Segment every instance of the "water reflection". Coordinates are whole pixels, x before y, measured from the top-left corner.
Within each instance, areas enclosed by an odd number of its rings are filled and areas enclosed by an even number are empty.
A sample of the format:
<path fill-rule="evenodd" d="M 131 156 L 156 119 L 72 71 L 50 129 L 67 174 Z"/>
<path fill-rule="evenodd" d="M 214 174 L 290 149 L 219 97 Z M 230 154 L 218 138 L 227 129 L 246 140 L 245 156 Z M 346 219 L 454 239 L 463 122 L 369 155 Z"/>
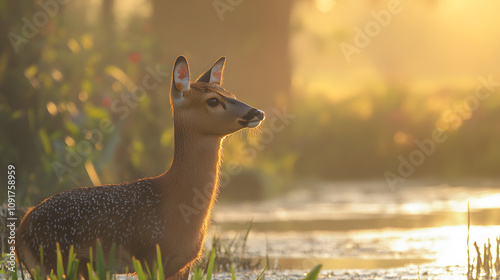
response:
<path fill-rule="evenodd" d="M 361 230 L 342 232 L 251 232 L 247 244 L 247 256 L 256 259 L 262 258 L 269 256 L 271 265 L 280 269 L 308 269 L 319 263 L 323 264 L 325 269 L 382 269 L 413 265 L 430 264 L 439 267 L 455 266 L 466 267 L 467 259 L 467 226 L 446 226 L 434 228 Z M 471 260 L 476 256 L 472 244 L 475 240 L 480 246 L 492 238 L 500 236 L 500 226 L 472 226 L 470 232 Z M 226 231 L 218 234 L 220 237 L 230 239 L 237 235 L 237 232 Z M 490 241 L 495 245 L 495 239 Z"/>
<path fill-rule="evenodd" d="M 258 222 L 300 220 L 306 221 L 315 220 L 339 220 L 377 217 L 376 218 L 404 215 L 412 215 L 407 219 L 413 219 L 419 215 L 434 215 L 440 219 L 449 222 L 445 225 L 462 225 L 466 224 L 467 203 L 469 203 L 477 222 L 494 224 L 498 223 L 500 204 L 500 183 L 487 181 L 471 183 L 467 185 L 459 184 L 454 186 L 450 185 L 415 183 L 409 182 L 393 191 L 387 185 L 385 181 L 319 183 L 313 186 L 297 190 L 272 200 L 255 203 L 222 204 L 217 206 L 214 213 L 215 220 L 219 222 L 241 222 L 253 219 Z M 422 226 L 441 226 L 432 224 Z"/>
<path fill-rule="evenodd" d="M 323 264 L 323 269 L 328 270 L 351 269 L 385 269 L 410 265 L 416 265 L 428 263 L 429 261 L 425 259 L 367 259 L 345 258 L 290 258 L 282 257 L 280 258 L 270 258 L 270 263 L 275 264 L 274 268 L 281 270 L 308 270 L 319 264 Z M 263 263 L 265 259 L 261 258 L 261 263 Z"/>
<path fill-rule="evenodd" d="M 252 258 L 270 257 L 271 264 L 280 269 L 308 269 L 319 263 L 323 264 L 325 269 L 382 269 L 426 264 L 436 267 L 459 267 L 466 270 L 467 258 L 467 201 L 471 204 L 472 211 L 471 216 L 470 242 L 471 262 L 476 256 L 472 243 L 477 242 L 480 247 L 491 239 L 492 249 L 496 248 L 495 238 L 500 236 L 500 189 L 481 187 L 467 187 L 433 186 L 423 187 L 411 186 L 394 193 L 372 184 L 361 186 L 357 185 L 350 188 L 320 188 L 305 192 L 293 193 L 276 200 L 256 204 L 222 205 L 216 207 L 214 233 L 222 237 L 233 238 L 237 233 L 247 231 L 250 219 L 254 219 L 247 245 L 247 255 Z"/>

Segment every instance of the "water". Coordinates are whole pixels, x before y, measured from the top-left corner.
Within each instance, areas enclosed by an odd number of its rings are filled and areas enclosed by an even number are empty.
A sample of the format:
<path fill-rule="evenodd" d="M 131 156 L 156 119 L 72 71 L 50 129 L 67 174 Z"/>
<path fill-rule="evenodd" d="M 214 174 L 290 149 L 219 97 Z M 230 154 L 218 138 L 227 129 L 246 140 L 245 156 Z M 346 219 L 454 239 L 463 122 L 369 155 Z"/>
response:
<path fill-rule="evenodd" d="M 471 262 L 476 255 L 472 242 L 477 242 L 480 247 L 491 238 L 493 257 L 495 258 L 496 237 L 500 237 L 500 189 L 494 181 L 477 181 L 455 186 L 440 184 L 408 183 L 392 191 L 382 182 L 351 182 L 318 184 L 305 189 L 296 190 L 278 199 L 262 202 L 219 205 L 215 207 L 213 234 L 229 239 L 244 233 L 253 218 L 253 223 L 246 247 L 246 256 L 258 259 L 268 255 L 270 264 L 277 278 L 303 277 L 303 273 L 319 263 L 323 264 L 323 278 L 328 279 L 417 279 L 444 279 L 466 274 L 467 256 L 467 203 L 470 203 L 472 225 L 470 229 Z M 240 275 L 245 279 L 251 279 L 254 274 Z"/>

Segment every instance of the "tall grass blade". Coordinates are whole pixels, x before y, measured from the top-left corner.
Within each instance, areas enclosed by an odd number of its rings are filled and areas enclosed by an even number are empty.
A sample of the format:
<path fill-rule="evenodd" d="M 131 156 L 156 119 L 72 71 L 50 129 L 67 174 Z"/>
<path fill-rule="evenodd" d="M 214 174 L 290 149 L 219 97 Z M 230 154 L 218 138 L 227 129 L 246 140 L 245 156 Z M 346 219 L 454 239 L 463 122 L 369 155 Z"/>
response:
<path fill-rule="evenodd" d="M 89 276 L 89 280 L 96 280 L 96 277 L 94 273 L 93 262 L 93 249 L 91 246 L 89 249 L 89 262 L 87 263 L 87 267 Z"/>
<path fill-rule="evenodd" d="M 26 279 L 25 272 L 24 272 L 22 263 L 17 263 L 16 261 L 16 266 L 18 266 L 20 271 L 21 277 L 21 279 L 24 279 L 22 280 Z M 16 272 L 17 274 L 17 269 Z M 31 277 L 31 274 L 30 275 Z"/>
<path fill-rule="evenodd" d="M 78 270 L 79 265 L 80 261 L 77 259 L 75 259 L 73 263 L 73 265 L 71 271 L 67 273 L 72 276 L 69 277 L 71 278 L 67 278 L 67 280 L 70 279 L 75 280 L 79 279 Z"/>
<path fill-rule="evenodd" d="M 75 258 L 74 253 L 74 247 L 75 246 L 71 245 L 69 250 L 68 257 L 68 261 L 66 271 L 67 272 L 69 273 L 70 272 Z M 69 275 L 66 276 L 69 277 Z"/>
<path fill-rule="evenodd" d="M 135 257 L 133 257 L 133 264 L 139 280 L 147 280 L 146 274 L 145 273 L 139 260 L 135 259 Z"/>
<path fill-rule="evenodd" d="M 52 269 L 49 277 L 51 280 L 58 280 L 57 276 L 55 275 L 53 270 Z"/>
<path fill-rule="evenodd" d="M 158 280 L 158 266 L 156 261 L 154 261 L 153 264 L 152 274 L 150 275 L 150 279 L 153 280 Z"/>
<path fill-rule="evenodd" d="M 96 280 L 96 278 L 94 274 L 93 268 L 91 263 L 89 263 L 91 262 L 87 263 L 87 268 L 89 276 L 89 280 Z"/>
<path fill-rule="evenodd" d="M 203 270 L 202 268 L 195 268 L 194 271 L 193 275 L 192 280 L 202 280 Z"/>
<path fill-rule="evenodd" d="M 231 263 L 230 266 L 231 276 L 232 280 L 236 280 L 236 278 L 234 268 Z"/>
<path fill-rule="evenodd" d="M 59 243 L 56 243 L 57 251 L 57 279 L 60 280 L 64 280 L 64 269 L 63 264 L 62 255 Z"/>
<path fill-rule="evenodd" d="M 97 275 L 99 279 L 100 280 L 106 280 L 106 269 L 105 265 L 103 249 L 100 240 L 97 240 L 96 251 L 96 265 Z"/>
<path fill-rule="evenodd" d="M 41 277 L 41 272 L 39 268 L 37 267 L 36 266 L 34 273 L 34 277 L 32 277 L 32 279 L 39 280 L 43 279 Z"/>
<path fill-rule="evenodd" d="M 66 272 L 66 280 L 72 280 L 77 278 L 77 271 L 79 262 L 76 258 L 76 254 L 74 252 L 74 246 L 72 245 L 71 244 L 68 256 L 68 260 Z"/>
<path fill-rule="evenodd" d="M 148 279 L 152 279 L 152 276 L 149 266 L 145 260 L 144 265 L 146 269 L 147 275 L 146 274 L 147 278 Z"/>
<path fill-rule="evenodd" d="M 41 266 L 41 275 L 46 275 L 44 269 L 44 257 L 43 246 L 41 245 L 39 246 L 40 250 L 40 254 Z"/>
<path fill-rule="evenodd" d="M 17 262 L 16 262 L 14 266 L 14 269 L 12 275 L 12 279 L 16 280 L 18 279 L 17 270 L 18 269 Z M 21 275 L 22 273 L 22 266 L 21 268 Z"/>
<path fill-rule="evenodd" d="M 495 270 L 497 278 L 500 278 L 500 238 L 496 238 L 496 259 L 494 264 L 495 266 Z"/>
<path fill-rule="evenodd" d="M 215 250 L 213 247 L 211 254 L 209 264 L 207 269 L 207 273 L 206 280 L 211 280 L 212 276 L 213 266 L 214 268 L 215 256 Z"/>
<path fill-rule="evenodd" d="M 322 268 L 322 264 L 320 264 L 311 269 L 311 270 L 306 276 L 303 280 L 315 280 L 317 279 Z"/>
<path fill-rule="evenodd" d="M 109 266 L 108 268 L 110 279 L 112 279 L 112 276 L 115 271 L 114 272 L 114 267 L 115 257 L 116 247 L 114 243 L 113 242 L 111 249 L 109 259 Z"/>
<path fill-rule="evenodd" d="M 471 280 L 472 278 L 472 274 L 470 260 L 469 242 L 470 234 L 470 210 L 469 201 L 467 204 L 468 213 L 467 211 L 467 219 L 468 222 L 467 227 L 467 280 Z"/>
<path fill-rule="evenodd" d="M 253 218 L 252 218 L 249 224 L 249 226 L 244 237 L 243 241 L 246 242 L 248 238 L 250 232 L 253 225 Z"/>
<path fill-rule="evenodd" d="M 241 250 L 241 254 L 242 256 L 245 255 L 246 251 L 246 245 L 248 238 L 250 232 L 253 225 L 253 217 L 251 220 L 248 228 L 243 239 L 243 242 Z"/>
<path fill-rule="evenodd" d="M 161 251 L 159 246 L 158 244 L 156 245 L 157 257 L 158 268 L 157 275 L 159 276 L 157 276 L 159 280 L 164 280 L 165 278 L 163 268 L 163 264 L 161 256 Z"/>
<path fill-rule="evenodd" d="M 266 256 L 266 265 L 262 271 L 256 279 L 259 280 L 264 280 L 265 278 L 265 273 L 269 266 L 269 258 L 270 257 Z"/>

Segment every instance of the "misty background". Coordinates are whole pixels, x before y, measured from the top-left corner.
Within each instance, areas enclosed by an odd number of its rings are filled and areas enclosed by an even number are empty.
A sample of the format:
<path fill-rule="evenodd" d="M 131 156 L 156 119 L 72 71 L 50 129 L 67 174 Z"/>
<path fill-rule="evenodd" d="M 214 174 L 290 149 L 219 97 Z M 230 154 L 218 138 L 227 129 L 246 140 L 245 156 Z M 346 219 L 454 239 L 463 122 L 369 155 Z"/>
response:
<path fill-rule="evenodd" d="M 193 79 L 204 72 L 220 56 L 227 56 L 224 87 L 245 102 L 266 111 L 267 118 L 259 132 L 242 132 L 225 140 L 221 201 L 258 200 L 277 197 L 293 189 L 307 188 L 320 182 L 363 180 L 379 180 L 391 188 L 409 179 L 453 184 L 467 180 L 498 179 L 500 158 L 500 30 L 499 3 L 490 0 L 470 1 L 461 0 L 391 1 L 368 0 L 352 1 L 319 0 L 193 1 L 129 0 L 57 1 L 0 1 L 0 149 L 2 166 L 16 165 L 18 204 L 34 205 L 52 194 L 75 187 L 124 182 L 160 174 L 168 168 L 173 152 L 173 134 L 169 95 L 171 66 L 180 53 L 188 58 Z M 148 75 L 154 77 L 155 86 L 140 93 L 138 100 L 131 95 Z M 6 181 L 6 172 L 0 172 L 0 181 Z M 0 201 L 6 200 L 6 193 L 2 192 Z"/>

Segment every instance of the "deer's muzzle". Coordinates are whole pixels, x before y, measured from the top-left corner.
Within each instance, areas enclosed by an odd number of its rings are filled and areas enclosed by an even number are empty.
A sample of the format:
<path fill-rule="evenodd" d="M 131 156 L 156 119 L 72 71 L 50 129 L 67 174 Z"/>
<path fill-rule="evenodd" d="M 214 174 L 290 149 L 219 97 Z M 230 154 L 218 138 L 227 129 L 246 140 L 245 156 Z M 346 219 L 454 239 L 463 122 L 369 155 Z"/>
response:
<path fill-rule="evenodd" d="M 239 123 L 245 127 L 253 128 L 259 125 L 261 121 L 265 120 L 265 115 L 264 111 L 260 110 L 261 109 L 252 108 L 247 114 L 240 118 Z"/>

